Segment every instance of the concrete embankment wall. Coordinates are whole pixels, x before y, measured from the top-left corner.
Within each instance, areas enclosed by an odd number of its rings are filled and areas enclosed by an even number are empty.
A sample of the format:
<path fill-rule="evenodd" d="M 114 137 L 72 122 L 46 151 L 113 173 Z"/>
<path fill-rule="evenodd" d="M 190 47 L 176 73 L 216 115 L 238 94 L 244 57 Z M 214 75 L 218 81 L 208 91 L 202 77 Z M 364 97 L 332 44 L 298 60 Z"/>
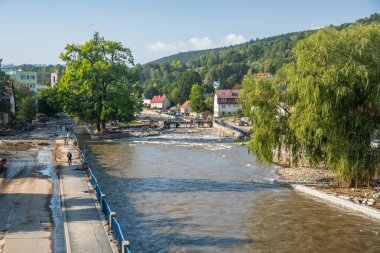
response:
<path fill-rule="evenodd" d="M 216 135 L 222 137 L 233 137 L 238 138 L 242 136 L 243 135 L 239 132 L 229 128 L 225 127 L 222 126 L 217 124 L 213 124 L 213 129 Z"/>
<path fill-rule="evenodd" d="M 362 205 L 359 205 L 347 200 L 331 195 L 325 193 L 307 186 L 296 184 L 291 184 L 291 187 L 295 190 L 321 199 L 342 207 L 365 215 L 375 219 L 380 220 L 380 211 L 374 208 Z"/>

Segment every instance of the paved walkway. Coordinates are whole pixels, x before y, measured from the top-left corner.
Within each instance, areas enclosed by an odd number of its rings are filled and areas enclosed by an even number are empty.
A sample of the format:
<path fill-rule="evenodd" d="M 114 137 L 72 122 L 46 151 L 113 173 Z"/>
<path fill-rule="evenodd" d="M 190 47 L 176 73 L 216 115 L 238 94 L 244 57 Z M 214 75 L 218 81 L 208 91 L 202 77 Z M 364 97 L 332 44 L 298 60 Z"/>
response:
<path fill-rule="evenodd" d="M 57 140 L 55 153 L 56 163 L 60 166 L 61 184 L 61 192 L 63 200 L 64 212 L 66 216 L 66 235 L 68 235 L 68 242 L 66 245 L 68 249 L 68 252 L 78 253 L 85 252 L 97 253 L 98 252 L 113 252 L 109 242 L 109 239 L 104 229 L 103 223 L 100 219 L 99 213 L 96 207 L 92 196 L 89 192 L 88 186 L 85 177 L 84 172 L 77 169 L 80 163 L 79 156 L 79 150 L 75 148 L 68 148 L 63 146 L 63 140 Z M 73 166 L 67 166 L 67 159 L 66 157 L 68 149 L 73 155 Z"/>

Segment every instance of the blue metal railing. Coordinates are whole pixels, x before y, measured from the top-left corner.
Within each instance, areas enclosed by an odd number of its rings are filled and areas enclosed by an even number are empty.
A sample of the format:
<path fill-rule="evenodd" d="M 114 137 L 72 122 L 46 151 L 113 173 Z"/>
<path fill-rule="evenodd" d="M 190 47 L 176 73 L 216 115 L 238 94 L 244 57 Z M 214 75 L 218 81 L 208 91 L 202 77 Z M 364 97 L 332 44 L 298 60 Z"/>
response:
<path fill-rule="evenodd" d="M 125 240 L 121 229 L 120 226 L 115 217 L 111 217 L 111 213 L 112 213 L 111 209 L 106 199 L 103 194 L 99 184 L 96 178 L 92 172 L 91 168 L 88 168 L 88 174 L 90 178 L 90 181 L 95 190 L 97 199 L 101 204 L 102 208 L 102 212 L 104 213 L 106 220 L 111 227 L 114 235 L 116 238 L 120 252 L 125 253 L 132 253 L 129 247 L 130 246 L 125 244 Z"/>
<path fill-rule="evenodd" d="M 116 218 L 113 217 L 111 221 L 112 225 L 111 225 L 117 240 L 120 247 L 122 246 L 122 242 L 125 241 L 124 238 L 124 237 L 119 224 L 116 219 Z"/>
<path fill-rule="evenodd" d="M 102 207 L 102 211 L 104 214 L 108 223 L 111 227 L 114 235 L 116 238 L 118 244 L 119 250 L 122 253 L 131 253 L 131 251 L 129 247 L 129 243 L 125 240 L 121 229 L 120 226 L 115 217 L 111 217 L 111 213 L 112 213 L 111 209 L 105 197 L 104 196 L 98 181 L 92 171 L 90 167 L 89 167 L 87 171 L 88 175 L 90 178 L 90 182 L 93 187 L 94 187 L 98 201 L 100 202 Z M 84 162 L 84 156 L 80 157 L 82 158 Z"/>
<path fill-rule="evenodd" d="M 102 210 L 106 217 L 107 222 L 110 223 L 110 218 L 111 212 L 112 212 L 108 203 L 104 197 L 101 201 L 102 201 Z"/>
<path fill-rule="evenodd" d="M 98 183 L 95 188 L 95 190 L 98 201 L 100 201 L 103 194 L 99 185 Z"/>
<path fill-rule="evenodd" d="M 119 248 L 122 249 L 124 246 L 124 251 L 121 252 L 131 253 L 129 246 L 130 245 L 125 245 L 122 243 L 126 241 L 125 240 L 122 232 L 120 226 L 115 217 L 112 217 L 111 223 L 113 224 L 111 225 L 113 233 L 116 235 L 116 239 L 118 243 Z"/>

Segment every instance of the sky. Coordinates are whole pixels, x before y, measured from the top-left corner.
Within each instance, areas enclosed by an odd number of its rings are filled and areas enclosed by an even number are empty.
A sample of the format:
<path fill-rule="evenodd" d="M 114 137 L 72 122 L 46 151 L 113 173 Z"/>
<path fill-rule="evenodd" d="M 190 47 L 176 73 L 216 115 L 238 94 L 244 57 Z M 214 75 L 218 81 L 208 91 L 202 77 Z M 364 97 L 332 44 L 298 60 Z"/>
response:
<path fill-rule="evenodd" d="M 325 27 L 331 24 L 336 25 L 354 21 L 361 18 L 367 17 L 374 13 L 380 13 L 380 0 L 106 0 L 0 0 L 0 56 L 3 60 L 3 64 L 52 64 L 63 63 L 59 57 L 67 44 L 81 44 L 90 39 L 95 31 L 108 40 L 119 41 L 126 47 L 131 49 L 136 63 L 144 63 L 179 52 L 233 45 L 254 39 L 268 37 L 285 33 Z"/>

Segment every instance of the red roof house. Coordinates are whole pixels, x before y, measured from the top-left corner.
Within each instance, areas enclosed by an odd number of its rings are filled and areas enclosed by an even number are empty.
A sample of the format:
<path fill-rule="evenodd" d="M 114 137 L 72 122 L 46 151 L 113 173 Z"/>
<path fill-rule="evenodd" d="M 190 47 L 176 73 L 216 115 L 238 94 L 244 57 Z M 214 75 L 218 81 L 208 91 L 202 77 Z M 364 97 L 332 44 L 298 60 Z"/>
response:
<path fill-rule="evenodd" d="M 181 105 L 180 109 L 180 113 L 183 114 L 191 112 L 192 110 L 190 106 L 190 101 L 188 100 L 186 101 Z"/>
<path fill-rule="evenodd" d="M 170 102 L 165 95 L 161 96 L 154 96 L 151 101 L 150 107 L 152 108 L 161 109 L 166 109 L 170 106 Z"/>

